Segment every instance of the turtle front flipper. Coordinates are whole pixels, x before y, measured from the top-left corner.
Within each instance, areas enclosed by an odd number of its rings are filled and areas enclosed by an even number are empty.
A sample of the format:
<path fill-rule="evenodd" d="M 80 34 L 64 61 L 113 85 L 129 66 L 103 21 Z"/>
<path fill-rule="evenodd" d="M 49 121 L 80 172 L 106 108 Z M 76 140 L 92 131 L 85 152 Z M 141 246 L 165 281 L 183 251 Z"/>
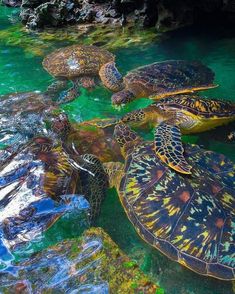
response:
<path fill-rule="evenodd" d="M 56 100 L 60 94 L 61 91 L 65 90 L 67 85 L 68 81 L 67 79 L 58 79 L 49 85 L 45 93 L 45 97 L 48 97 L 50 99 L 54 99 Z"/>
<path fill-rule="evenodd" d="M 183 174 L 191 174 L 191 166 L 187 162 L 184 157 L 184 150 L 181 139 L 181 134 L 180 130 L 178 126 L 167 123 L 162 123 L 155 129 L 155 147 L 156 155 L 165 163 L 170 167 L 176 171 Z"/>
<path fill-rule="evenodd" d="M 105 64 L 100 68 L 99 73 L 100 78 L 104 86 L 110 90 L 115 92 L 119 91 L 124 88 L 122 75 L 121 75 L 116 67 L 114 62 L 110 62 Z"/>
<path fill-rule="evenodd" d="M 73 79 L 72 82 L 72 87 L 60 94 L 58 99 L 55 101 L 59 104 L 61 104 L 73 101 L 76 98 L 80 95 L 80 91 L 79 91 L 81 84 L 79 79 Z"/>

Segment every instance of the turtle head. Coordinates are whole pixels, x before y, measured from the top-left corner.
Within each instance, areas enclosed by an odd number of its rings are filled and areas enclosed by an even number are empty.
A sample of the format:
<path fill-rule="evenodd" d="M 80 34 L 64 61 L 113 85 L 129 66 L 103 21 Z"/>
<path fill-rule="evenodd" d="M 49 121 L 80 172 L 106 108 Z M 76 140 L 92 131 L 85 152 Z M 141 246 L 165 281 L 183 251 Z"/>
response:
<path fill-rule="evenodd" d="M 116 106 L 121 106 L 126 104 L 134 100 L 135 98 L 135 94 L 130 91 L 125 89 L 123 90 L 118 92 L 112 95 L 111 100 L 112 100 L 112 104 Z"/>
<path fill-rule="evenodd" d="M 125 157 L 132 151 L 135 146 L 139 144 L 142 140 L 138 135 L 138 134 L 130 129 L 126 124 L 122 123 L 115 125 L 114 134 L 115 140 L 117 141 L 121 149 L 121 152 L 124 157 Z"/>
<path fill-rule="evenodd" d="M 49 124 L 50 122 L 50 128 L 53 132 L 57 134 L 61 137 L 63 137 L 63 138 L 67 136 L 71 129 L 71 125 L 69 121 L 68 116 L 64 113 L 60 113 L 56 115 L 55 115 L 51 118 Z"/>
<path fill-rule="evenodd" d="M 105 64 L 100 68 L 99 73 L 100 78 L 104 86 L 112 91 L 116 92 L 119 91 L 124 88 L 122 75 L 119 72 L 114 62 L 110 62 Z"/>

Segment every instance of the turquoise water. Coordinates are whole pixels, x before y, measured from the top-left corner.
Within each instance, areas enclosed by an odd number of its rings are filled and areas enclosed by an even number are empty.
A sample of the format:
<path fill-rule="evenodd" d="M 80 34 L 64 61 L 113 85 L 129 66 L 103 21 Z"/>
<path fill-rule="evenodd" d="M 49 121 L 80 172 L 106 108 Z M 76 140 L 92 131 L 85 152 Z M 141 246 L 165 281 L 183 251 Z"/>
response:
<path fill-rule="evenodd" d="M 172 59 L 195 59 L 201 61 L 213 69 L 216 74 L 216 82 L 220 87 L 210 90 L 203 92 L 206 96 L 235 101 L 235 77 L 234 73 L 235 63 L 235 38 L 232 31 L 216 30 L 211 27 L 200 31 L 187 29 L 159 37 L 149 45 L 138 45 L 127 48 L 120 48 L 113 51 L 116 55 L 119 69 L 123 73 L 135 67 L 157 61 Z M 228 294 L 232 293 L 231 283 L 219 281 L 211 278 L 202 277 L 167 259 L 140 239 L 127 219 L 118 199 L 116 192 L 112 190 L 106 197 L 101 214 L 96 224 L 103 227 L 120 246 L 127 253 L 139 263 L 144 271 L 152 276 L 165 290 L 166 294 Z M 35 35 L 30 33 L 30 41 L 34 49 L 44 47 L 43 55 L 33 55 L 29 48 L 25 49 L 22 45 L 22 36 L 18 31 L 21 27 L 17 24 L 14 39 L 21 38 L 20 42 L 11 42 L 6 38 L 0 37 L 0 67 L 1 71 L 0 82 L 0 94 L 5 94 L 10 92 L 23 91 L 45 90 L 50 83 L 52 79 L 42 67 L 41 63 L 44 54 L 54 48 L 69 44 L 66 40 L 50 43 L 51 47 L 47 46 Z M 110 99 L 110 92 L 98 86 L 94 92 L 83 91 L 81 96 L 71 103 L 63 107 L 73 120 L 82 121 L 96 117 L 106 117 L 118 114 L 111 106 Z M 221 142 L 207 137 L 206 147 L 225 154 L 235 161 L 234 144 Z M 16 10 L 0 7 L 0 33 L 14 25 L 16 21 L 14 14 Z M 151 103 L 146 98 L 129 104 L 122 112 L 128 111 Z M 188 136 L 184 140 L 197 143 L 205 143 L 203 136 Z M 81 232 L 70 230 L 64 237 L 75 236 Z M 53 234 L 59 234 L 58 230 L 53 229 Z M 152 136 L 147 134 L 146 138 Z M 57 225 L 57 229 L 61 226 Z"/>

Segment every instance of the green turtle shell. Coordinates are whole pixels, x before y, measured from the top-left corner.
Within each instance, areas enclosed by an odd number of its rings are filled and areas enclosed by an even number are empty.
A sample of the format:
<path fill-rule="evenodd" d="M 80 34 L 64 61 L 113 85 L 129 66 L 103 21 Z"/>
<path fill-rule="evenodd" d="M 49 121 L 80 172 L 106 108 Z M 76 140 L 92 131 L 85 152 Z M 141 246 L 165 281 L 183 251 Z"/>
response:
<path fill-rule="evenodd" d="M 201 98 L 195 95 L 177 95 L 173 96 L 166 97 L 157 101 L 152 104 L 165 110 L 172 109 L 176 109 L 185 110 L 195 115 L 206 118 L 210 118 L 214 119 L 221 118 L 228 118 L 235 117 L 235 104 L 229 101 L 222 100 L 216 99 L 211 99 Z"/>
<path fill-rule="evenodd" d="M 61 77 L 71 79 L 80 76 L 90 76 L 98 75 L 99 70 L 101 66 L 107 63 L 115 60 L 115 56 L 111 53 L 104 49 L 95 46 L 77 45 L 71 46 L 59 49 L 53 52 L 44 58 L 43 63 L 43 67 L 52 75 L 56 77 Z"/>
<path fill-rule="evenodd" d="M 128 216 L 138 233 L 145 241 L 159 250 L 170 258 L 200 274 L 207 275 L 226 280 L 234 279 L 235 258 L 234 237 L 235 177 L 235 165 L 224 156 L 213 152 L 203 150 L 196 146 L 186 146 L 185 154 L 187 162 L 192 166 L 194 171 L 192 175 L 183 176 L 170 169 L 156 157 L 153 143 L 145 142 L 135 147 L 133 151 L 126 157 L 125 172 L 120 185 L 120 198 Z"/>
<path fill-rule="evenodd" d="M 143 66 L 131 71 L 124 77 L 124 81 L 126 88 L 132 92 L 136 97 L 147 97 L 152 95 L 156 98 L 160 98 L 171 94 L 175 94 L 193 91 L 194 90 L 204 89 L 214 87 L 213 82 L 214 77 L 214 73 L 207 67 L 201 63 L 196 61 L 174 60 L 169 60 L 171 61 L 157 62 L 149 65 Z"/>

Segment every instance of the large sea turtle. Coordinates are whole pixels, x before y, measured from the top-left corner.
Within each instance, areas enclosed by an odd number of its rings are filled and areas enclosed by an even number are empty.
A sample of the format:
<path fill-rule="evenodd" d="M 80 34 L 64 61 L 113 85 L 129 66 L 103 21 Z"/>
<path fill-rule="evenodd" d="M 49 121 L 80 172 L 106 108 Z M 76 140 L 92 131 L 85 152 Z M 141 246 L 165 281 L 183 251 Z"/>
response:
<path fill-rule="evenodd" d="M 52 210 L 52 216 L 50 212 L 50 207 L 44 211 L 46 203 L 44 205 L 39 203 L 45 202 L 45 199 L 51 199 L 57 203 L 69 203 L 78 194 L 84 195 L 91 206 L 91 219 L 98 213 L 100 204 L 105 194 L 105 190 L 107 186 L 107 179 L 101 163 L 95 156 L 88 154 L 81 156 L 71 150 L 68 151 L 59 140 L 52 139 L 45 137 L 36 137 L 22 148 L 16 154 L 12 154 L 1 166 L 0 175 L 0 236 L 2 230 L 5 242 L 12 246 L 24 241 L 33 239 L 36 233 L 48 226 L 60 215 L 63 209 Z"/>
<path fill-rule="evenodd" d="M 194 95 L 176 95 L 161 99 L 145 108 L 140 109 L 127 114 L 120 120 L 123 122 L 139 126 L 144 125 L 156 126 L 163 121 L 168 121 L 179 126 L 182 133 L 185 134 L 203 132 L 233 121 L 235 120 L 235 104 L 224 100 L 204 98 Z"/>
<path fill-rule="evenodd" d="M 142 239 L 159 250 L 167 256 L 199 274 L 206 275 L 225 280 L 235 279 L 234 239 L 235 191 L 235 165 L 223 155 L 201 149 L 197 146 L 185 145 L 185 156 L 187 160 L 193 167 L 193 175 L 183 175 L 171 169 L 156 155 L 154 142 L 145 142 L 125 124 L 120 124 L 115 127 L 114 134 L 122 149 L 125 160 L 125 165 L 119 162 L 113 163 L 106 163 L 105 167 L 110 177 L 110 186 L 116 186 L 122 204 L 131 222 Z M 164 134 L 167 139 L 172 136 L 168 126 Z"/>
<path fill-rule="evenodd" d="M 72 81 L 73 85 L 66 93 L 66 94 L 63 98 L 66 100 L 74 99 L 78 94 L 79 87 L 82 86 L 89 89 L 95 85 L 95 79 L 99 76 L 104 85 L 112 91 L 117 91 L 121 89 L 120 85 L 122 78 L 115 66 L 115 56 L 106 50 L 95 46 L 87 45 L 74 45 L 56 50 L 44 58 L 43 63 L 43 67 L 53 76 L 58 79 L 48 87 L 48 93 L 55 92 L 64 89 L 69 81 Z"/>
<path fill-rule="evenodd" d="M 131 71 L 124 77 L 123 81 L 119 79 L 115 81 L 120 81 L 119 86 L 122 90 L 112 95 L 112 103 L 115 105 L 123 105 L 137 98 L 145 97 L 149 97 L 153 99 L 159 99 L 171 95 L 182 93 L 189 93 L 195 91 L 216 87 L 213 83 L 214 77 L 214 73 L 208 67 L 197 61 L 175 60 L 169 60 L 171 61 L 158 62 L 137 68 Z"/>
<path fill-rule="evenodd" d="M 202 98 L 194 95 L 174 95 L 159 100 L 145 108 L 140 109 L 128 113 L 119 119 L 107 119 L 103 121 L 97 121 L 98 127 L 106 127 L 119 122 L 126 123 L 133 127 L 143 128 L 150 127 L 155 127 L 164 122 L 171 126 L 175 126 L 174 131 L 176 138 L 164 137 L 166 131 L 162 128 L 162 133 L 159 132 L 157 127 L 155 135 L 156 145 L 156 151 L 163 161 L 167 163 L 177 171 L 185 173 L 190 173 L 190 167 L 183 158 L 183 151 L 180 134 L 191 134 L 206 131 L 230 122 L 235 121 L 235 104 L 228 101 Z M 183 161 L 180 164 L 179 155 L 180 155 Z M 178 148 L 177 152 L 172 152 Z"/>

